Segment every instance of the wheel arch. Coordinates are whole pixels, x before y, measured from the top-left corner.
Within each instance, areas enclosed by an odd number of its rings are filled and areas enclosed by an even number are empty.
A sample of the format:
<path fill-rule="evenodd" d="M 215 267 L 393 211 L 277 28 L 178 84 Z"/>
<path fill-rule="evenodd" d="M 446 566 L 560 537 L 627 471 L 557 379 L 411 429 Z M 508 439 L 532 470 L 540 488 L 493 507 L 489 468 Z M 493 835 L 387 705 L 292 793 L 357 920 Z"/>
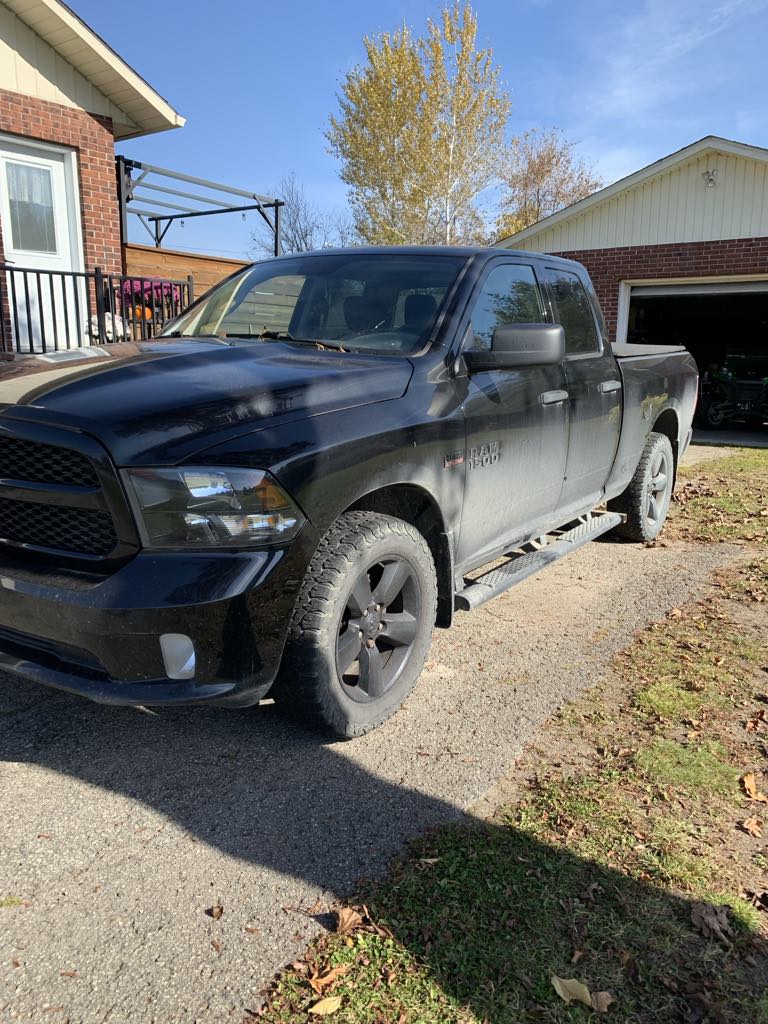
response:
<path fill-rule="evenodd" d="M 396 483 L 380 487 L 356 499 L 345 511 L 370 511 L 390 515 L 409 523 L 421 533 L 428 545 L 435 565 L 438 596 L 436 625 L 445 628 L 450 627 L 453 616 L 453 565 L 452 548 L 441 511 L 434 497 L 425 489 L 419 485 L 404 483 Z"/>
<path fill-rule="evenodd" d="M 680 425 L 679 417 L 676 410 L 670 407 L 666 409 L 658 416 L 653 425 L 651 432 L 666 435 L 670 441 L 673 453 L 675 475 L 676 477 L 679 454 L 680 436 L 679 437 Z"/>

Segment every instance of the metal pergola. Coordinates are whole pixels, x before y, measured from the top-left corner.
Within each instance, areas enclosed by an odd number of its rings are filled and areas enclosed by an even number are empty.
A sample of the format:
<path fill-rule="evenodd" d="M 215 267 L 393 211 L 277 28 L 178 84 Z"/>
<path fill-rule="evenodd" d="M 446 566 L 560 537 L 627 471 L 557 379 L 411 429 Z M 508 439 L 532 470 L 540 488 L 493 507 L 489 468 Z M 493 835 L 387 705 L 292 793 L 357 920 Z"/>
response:
<path fill-rule="evenodd" d="M 155 247 L 160 248 L 167 231 L 174 222 L 199 217 L 256 210 L 266 223 L 274 237 L 274 254 L 280 255 L 280 210 L 284 204 L 281 200 L 126 158 L 118 155 L 116 159 L 123 242 L 127 241 L 128 214 L 136 216 L 153 239 Z M 173 187 L 168 180 L 198 187 L 204 191 L 190 191 Z M 196 205 L 181 204 L 168 198 L 192 200 Z M 237 197 L 249 201 L 239 203 L 221 196 Z M 147 209 L 156 206 L 161 210 Z"/>

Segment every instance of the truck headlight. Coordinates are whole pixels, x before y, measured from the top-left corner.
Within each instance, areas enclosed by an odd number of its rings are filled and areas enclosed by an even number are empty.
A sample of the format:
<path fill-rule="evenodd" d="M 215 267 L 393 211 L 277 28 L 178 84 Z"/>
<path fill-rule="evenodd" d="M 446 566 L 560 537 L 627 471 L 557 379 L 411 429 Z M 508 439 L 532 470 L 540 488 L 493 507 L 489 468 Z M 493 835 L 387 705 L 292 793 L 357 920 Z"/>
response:
<path fill-rule="evenodd" d="M 217 548 L 240 547 L 287 542 L 297 534 L 304 522 L 301 512 L 273 478 L 266 471 L 236 468 L 179 467 L 175 468 L 141 468 L 124 470 L 123 475 L 135 510 L 144 546 L 156 548 Z"/>

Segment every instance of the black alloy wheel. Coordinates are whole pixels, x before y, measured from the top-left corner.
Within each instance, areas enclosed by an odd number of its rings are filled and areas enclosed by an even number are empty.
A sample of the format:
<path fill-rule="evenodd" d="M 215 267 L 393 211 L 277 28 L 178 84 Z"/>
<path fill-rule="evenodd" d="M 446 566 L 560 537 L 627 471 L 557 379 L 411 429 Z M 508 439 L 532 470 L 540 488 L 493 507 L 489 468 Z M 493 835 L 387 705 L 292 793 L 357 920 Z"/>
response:
<path fill-rule="evenodd" d="M 339 516 L 321 540 L 307 570 L 291 620 L 280 674 L 269 694 L 287 715 L 344 739 L 364 735 L 396 712 L 415 686 L 426 658 L 436 617 L 437 587 L 433 558 L 427 540 L 413 525 L 387 514 L 366 511 L 350 511 Z"/>
<path fill-rule="evenodd" d="M 379 699 L 392 688 L 408 661 L 417 635 L 422 607 L 419 581 L 414 568 L 405 558 L 393 557 L 374 564 L 359 575 L 346 601 L 336 645 L 336 661 L 339 677 L 346 693 L 354 700 L 363 702 Z"/>

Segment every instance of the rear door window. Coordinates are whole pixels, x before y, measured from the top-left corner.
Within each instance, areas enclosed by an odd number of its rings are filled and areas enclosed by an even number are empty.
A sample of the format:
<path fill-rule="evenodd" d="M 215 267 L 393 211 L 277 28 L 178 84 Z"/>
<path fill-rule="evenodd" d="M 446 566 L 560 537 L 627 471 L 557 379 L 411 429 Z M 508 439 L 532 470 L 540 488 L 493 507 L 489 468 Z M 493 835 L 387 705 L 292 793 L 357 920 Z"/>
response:
<path fill-rule="evenodd" d="M 472 330 L 466 347 L 475 350 L 491 350 L 493 332 L 496 327 L 514 323 L 541 323 L 546 319 L 539 289 L 532 266 L 520 264 L 501 264 L 493 268 L 485 279 L 480 293 L 475 300 L 470 317 Z"/>
<path fill-rule="evenodd" d="M 589 297 L 578 275 L 572 272 L 547 267 L 546 276 L 555 306 L 555 320 L 564 327 L 567 355 L 580 355 L 598 353 L 601 348 L 592 307 Z"/>

